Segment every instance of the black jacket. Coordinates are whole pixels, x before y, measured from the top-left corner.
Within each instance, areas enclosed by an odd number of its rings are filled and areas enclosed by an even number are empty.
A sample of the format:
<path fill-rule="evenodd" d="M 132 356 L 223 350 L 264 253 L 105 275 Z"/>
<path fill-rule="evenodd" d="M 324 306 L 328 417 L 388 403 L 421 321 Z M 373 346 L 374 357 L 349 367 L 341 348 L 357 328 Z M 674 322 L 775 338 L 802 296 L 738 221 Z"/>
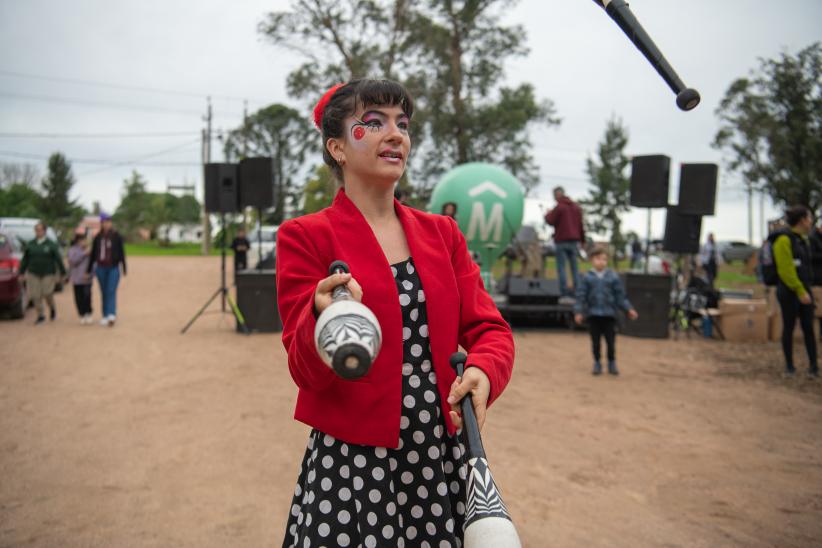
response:
<path fill-rule="evenodd" d="M 115 266 L 122 264 L 123 274 L 126 274 L 126 261 L 123 240 L 120 234 L 113 230 L 110 237 L 112 242 L 112 264 Z M 100 254 L 100 247 L 103 235 L 101 231 L 94 237 L 89 264 L 88 262 L 87 272 L 91 272 L 96 264 Z"/>

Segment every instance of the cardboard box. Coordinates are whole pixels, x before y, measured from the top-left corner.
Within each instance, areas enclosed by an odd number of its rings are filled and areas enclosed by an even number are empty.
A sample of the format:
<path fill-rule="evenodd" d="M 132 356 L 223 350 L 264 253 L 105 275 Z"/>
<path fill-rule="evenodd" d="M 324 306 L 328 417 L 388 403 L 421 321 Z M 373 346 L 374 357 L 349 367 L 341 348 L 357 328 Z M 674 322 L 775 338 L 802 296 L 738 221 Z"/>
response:
<path fill-rule="evenodd" d="M 723 298 L 719 304 L 720 315 L 719 320 L 719 325 L 725 340 L 732 342 L 768 342 L 769 326 L 768 304 L 765 299 L 739 299 Z"/>

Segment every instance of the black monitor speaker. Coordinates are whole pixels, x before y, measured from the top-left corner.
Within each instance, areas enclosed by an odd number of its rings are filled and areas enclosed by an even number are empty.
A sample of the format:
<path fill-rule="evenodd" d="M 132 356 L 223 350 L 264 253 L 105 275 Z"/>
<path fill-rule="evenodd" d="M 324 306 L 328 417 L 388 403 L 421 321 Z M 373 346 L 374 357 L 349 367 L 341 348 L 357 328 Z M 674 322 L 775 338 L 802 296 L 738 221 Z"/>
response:
<path fill-rule="evenodd" d="M 237 291 L 237 305 L 243 315 L 248 329 L 255 332 L 273 332 L 282 330 L 282 326 L 278 311 L 275 274 L 275 270 L 260 270 L 255 269 L 236 272 L 235 279 Z M 239 323 L 236 330 L 241 331 Z"/>
<path fill-rule="evenodd" d="M 266 209 L 274 206 L 274 194 L 273 163 L 270 157 L 259 157 L 245 159 L 239 162 L 240 198 L 240 206 Z"/>
<path fill-rule="evenodd" d="M 206 211 L 212 213 L 229 213 L 239 211 L 239 196 L 238 169 L 236 164 L 226 163 L 210 163 L 205 165 L 204 177 L 205 181 L 205 203 Z"/>
<path fill-rule="evenodd" d="M 672 279 L 670 275 L 639 274 L 627 273 L 624 277 L 624 283 L 628 299 L 640 315 L 636 321 L 626 321 L 621 330 L 623 334 L 632 336 L 648 338 L 668 338 L 670 295 L 672 287 Z"/>
<path fill-rule="evenodd" d="M 642 156 L 633 156 L 630 183 L 630 205 L 635 207 L 658 208 L 667 207 L 668 201 L 670 166 L 670 157 L 663 155 L 646 155 Z"/>
<path fill-rule="evenodd" d="M 663 249 L 674 253 L 695 254 L 699 252 L 702 216 L 698 215 L 691 215 L 682 213 L 678 207 L 669 207 L 667 211 L 664 237 L 663 244 Z"/>
<path fill-rule="evenodd" d="M 714 215 L 717 186 L 718 170 L 717 164 L 707 163 L 693 163 L 681 165 L 678 207 L 681 213 L 696 215 Z"/>

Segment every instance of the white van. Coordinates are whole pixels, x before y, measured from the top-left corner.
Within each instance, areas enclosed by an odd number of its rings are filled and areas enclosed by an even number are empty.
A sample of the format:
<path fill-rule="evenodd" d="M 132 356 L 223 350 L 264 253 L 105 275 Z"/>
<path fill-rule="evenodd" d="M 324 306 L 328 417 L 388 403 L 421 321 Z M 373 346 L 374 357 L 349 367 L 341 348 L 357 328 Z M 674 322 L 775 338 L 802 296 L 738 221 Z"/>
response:
<path fill-rule="evenodd" d="M 23 246 L 36 237 L 34 227 L 41 221 L 38 219 L 30 218 L 8 217 L 0 217 L 0 230 L 7 234 L 15 236 Z M 53 229 L 49 226 L 47 226 L 46 236 L 59 244 L 59 240 Z"/>

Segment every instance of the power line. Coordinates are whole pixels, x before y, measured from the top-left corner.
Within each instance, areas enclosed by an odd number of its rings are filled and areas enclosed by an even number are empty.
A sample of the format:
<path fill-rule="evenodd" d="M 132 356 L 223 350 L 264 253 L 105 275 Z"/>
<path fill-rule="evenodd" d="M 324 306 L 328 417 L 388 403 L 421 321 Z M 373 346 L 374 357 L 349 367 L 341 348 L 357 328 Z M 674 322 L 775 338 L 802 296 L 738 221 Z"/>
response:
<path fill-rule="evenodd" d="M 139 163 L 143 160 L 155 157 L 200 143 L 200 139 L 196 139 L 176 146 L 133 158 L 134 159 L 119 162 L 109 166 L 77 174 L 78 176 L 92 174 L 111 169 L 128 165 L 132 165 Z M 197 166 L 202 165 L 199 163 L 186 164 L 192 166 Z"/>
<path fill-rule="evenodd" d="M 145 105 L 140 105 L 117 103 L 112 103 L 101 101 L 94 101 L 77 98 L 68 98 L 55 96 L 30 94 L 12 93 L 4 91 L 0 91 L 0 97 L 6 97 L 27 100 L 84 106 L 100 108 L 108 108 L 120 110 L 131 110 L 173 113 L 200 116 L 202 111 L 175 109 Z"/>
<path fill-rule="evenodd" d="M 72 163 L 81 164 L 103 165 L 104 167 L 80 173 L 78 175 L 85 175 L 118 167 L 132 165 L 153 166 L 161 166 L 170 167 L 174 166 L 193 167 L 198 167 L 202 164 L 198 162 L 144 162 L 144 160 L 179 150 L 200 142 L 199 139 L 193 141 L 189 141 L 158 151 L 126 160 L 101 159 L 91 158 L 68 158 Z M 10 157 L 34 160 L 48 160 L 50 156 L 14 151 L 0 150 L 0 156 Z"/>
<path fill-rule="evenodd" d="M 175 132 L 154 132 L 132 133 L 60 133 L 38 132 L 0 132 L 0 138 L 47 139 L 106 139 L 129 138 L 154 138 L 195 135 L 199 131 L 177 131 Z"/>
<path fill-rule="evenodd" d="M 131 91 L 160 94 L 183 96 L 203 98 L 210 96 L 216 99 L 220 99 L 238 101 L 242 101 L 248 99 L 226 95 L 217 95 L 206 93 L 200 93 L 189 91 L 185 91 L 119 84 L 92 80 L 88 80 L 41 75 L 0 69 L 0 74 L 13 77 L 40 80 L 81 85 L 101 87 Z M 251 99 L 256 102 L 267 103 L 269 100 L 255 99 Z"/>

